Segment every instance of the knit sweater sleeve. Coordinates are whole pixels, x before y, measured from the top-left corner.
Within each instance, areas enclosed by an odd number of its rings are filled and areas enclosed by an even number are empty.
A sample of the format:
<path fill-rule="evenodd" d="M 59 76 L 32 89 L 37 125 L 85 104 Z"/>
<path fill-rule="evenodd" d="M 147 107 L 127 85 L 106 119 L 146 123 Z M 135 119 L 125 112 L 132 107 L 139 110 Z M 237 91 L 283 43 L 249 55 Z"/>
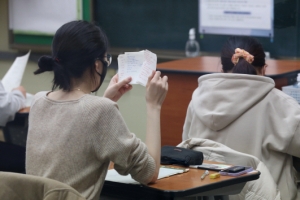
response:
<path fill-rule="evenodd" d="M 118 173 L 125 175 L 130 174 L 132 178 L 141 183 L 146 184 L 152 179 L 155 171 L 155 160 L 148 154 L 146 145 L 132 133 L 130 132 L 115 103 L 103 97 L 102 100 L 98 101 L 99 105 L 97 105 L 99 112 L 93 110 L 88 118 L 92 120 L 92 129 L 91 140 L 93 144 L 97 158 L 100 160 L 108 160 L 114 162 L 114 167 Z"/>

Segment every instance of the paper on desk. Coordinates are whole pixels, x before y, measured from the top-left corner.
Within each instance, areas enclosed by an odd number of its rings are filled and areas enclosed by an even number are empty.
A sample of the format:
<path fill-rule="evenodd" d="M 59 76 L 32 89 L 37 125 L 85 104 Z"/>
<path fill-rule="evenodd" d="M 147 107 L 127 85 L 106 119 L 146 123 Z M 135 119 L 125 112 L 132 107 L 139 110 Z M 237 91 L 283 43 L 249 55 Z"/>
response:
<path fill-rule="evenodd" d="M 108 172 L 106 176 L 105 180 L 115 182 L 130 184 L 141 184 L 133 179 L 132 179 L 131 175 L 128 175 L 124 176 L 119 174 L 116 170 L 112 169 L 110 170 L 108 170 Z M 186 171 L 183 169 L 163 168 L 161 167 L 159 171 L 158 179 L 166 178 L 167 177 L 177 174 L 183 173 Z"/>
<path fill-rule="evenodd" d="M 34 95 L 29 93 L 26 93 L 26 98 L 25 107 L 30 107 L 34 97 Z"/>
<path fill-rule="evenodd" d="M 148 50 L 142 50 L 144 51 L 136 52 L 125 52 L 125 54 L 122 54 L 118 56 L 118 67 L 119 81 L 121 81 L 128 77 L 132 77 L 132 82 L 131 80 L 130 84 L 140 84 L 144 86 L 146 86 L 148 79 L 148 78 L 151 74 L 153 70 L 156 70 L 157 56 L 153 53 Z"/>

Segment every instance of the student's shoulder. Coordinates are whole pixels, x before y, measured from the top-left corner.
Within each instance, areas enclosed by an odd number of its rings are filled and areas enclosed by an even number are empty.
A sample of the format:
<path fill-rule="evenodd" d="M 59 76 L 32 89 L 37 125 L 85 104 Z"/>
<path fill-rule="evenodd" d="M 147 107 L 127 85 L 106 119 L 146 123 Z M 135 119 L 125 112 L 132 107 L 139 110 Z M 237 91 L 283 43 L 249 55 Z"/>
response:
<path fill-rule="evenodd" d="M 91 95 L 87 95 L 84 97 L 84 101 L 87 106 L 92 109 L 95 108 L 103 108 L 107 109 L 118 108 L 117 103 L 107 98 L 103 97 L 95 96 Z"/>
<path fill-rule="evenodd" d="M 83 97 L 80 104 L 81 104 L 81 106 L 82 112 L 86 114 L 87 118 L 87 120 L 88 118 L 92 124 L 93 120 L 97 120 L 95 122 L 99 122 L 99 118 L 111 118 L 112 116 L 116 116 L 119 112 L 117 104 L 109 99 L 102 97 L 95 96 L 91 95 L 87 95 Z"/>
<path fill-rule="evenodd" d="M 38 99 L 42 97 L 48 95 L 46 94 L 50 92 L 48 91 L 41 91 L 39 92 L 34 95 L 34 99 Z"/>
<path fill-rule="evenodd" d="M 300 107 L 298 102 L 294 98 L 290 96 L 278 89 L 274 88 L 271 93 L 272 96 L 270 97 L 274 100 L 272 101 L 279 101 L 277 102 L 281 103 L 285 105 L 288 105 L 295 108 L 295 109 L 299 109 L 300 111 Z"/>
<path fill-rule="evenodd" d="M 34 95 L 32 104 L 34 104 L 34 102 L 35 102 L 42 98 L 46 96 L 49 91 L 43 91 L 39 92 Z"/>

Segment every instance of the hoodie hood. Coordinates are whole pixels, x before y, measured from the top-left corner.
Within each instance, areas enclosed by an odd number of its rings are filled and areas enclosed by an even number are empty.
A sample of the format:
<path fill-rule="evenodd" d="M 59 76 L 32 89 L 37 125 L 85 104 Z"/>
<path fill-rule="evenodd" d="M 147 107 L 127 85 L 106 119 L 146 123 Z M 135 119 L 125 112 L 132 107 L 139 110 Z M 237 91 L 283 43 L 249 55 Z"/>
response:
<path fill-rule="evenodd" d="M 214 131 L 220 131 L 234 121 L 245 112 L 252 107 L 262 99 L 274 88 L 275 84 L 271 78 L 255 75 L 236 74 L 228 73 L 218 73 L 216 74 L 203 75 L 198 80 L 198 88 L 194 91 L 191 102 L 198 117 L 207 127 Z"/>

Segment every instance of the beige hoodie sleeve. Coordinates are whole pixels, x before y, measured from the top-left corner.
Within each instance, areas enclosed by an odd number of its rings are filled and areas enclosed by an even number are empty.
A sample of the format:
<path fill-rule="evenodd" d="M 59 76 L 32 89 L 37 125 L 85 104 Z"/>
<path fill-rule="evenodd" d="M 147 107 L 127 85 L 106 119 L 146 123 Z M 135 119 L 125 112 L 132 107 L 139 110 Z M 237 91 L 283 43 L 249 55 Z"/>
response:
<path fill-rule="evenodd" d="M 182 139 L 182 141 L 189 139 L 189 133 L 192 119 L 194 111 L 193 112 L 192 104 L 192 100 L 189 104 L 187 111 L 185 120 L 183 128 Z"/>

